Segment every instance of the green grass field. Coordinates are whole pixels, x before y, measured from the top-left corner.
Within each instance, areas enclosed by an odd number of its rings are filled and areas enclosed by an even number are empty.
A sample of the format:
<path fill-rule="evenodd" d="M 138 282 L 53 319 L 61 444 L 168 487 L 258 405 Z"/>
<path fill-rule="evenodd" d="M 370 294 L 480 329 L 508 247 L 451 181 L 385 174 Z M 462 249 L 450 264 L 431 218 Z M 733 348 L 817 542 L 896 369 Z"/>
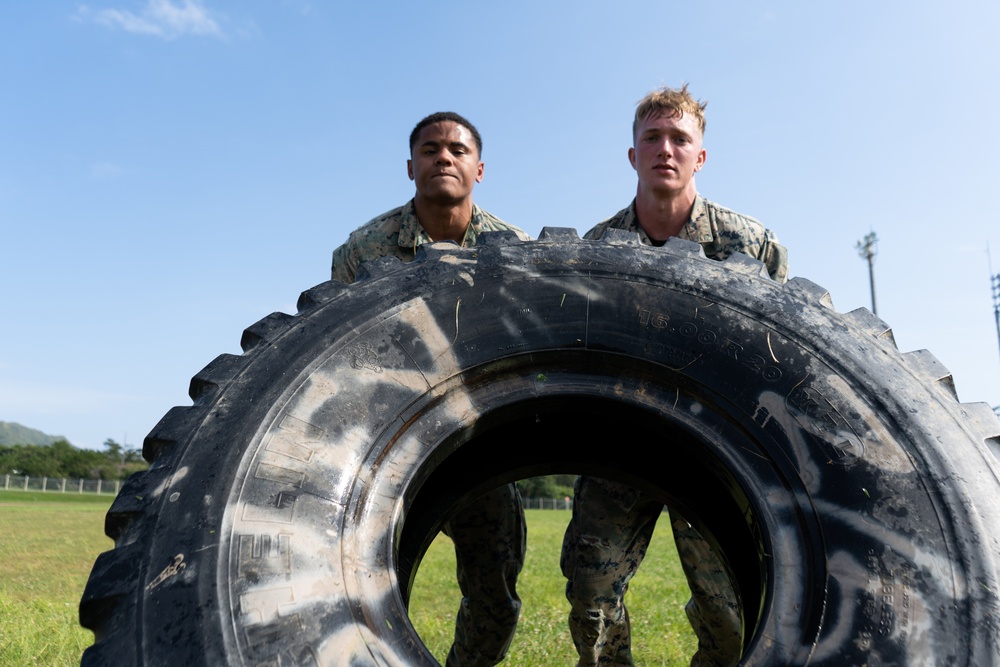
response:
<path fill-rule="evenodd" d="M 114 545 L 103 533 L 104 516 L 113 498 L 107 496 L 11 491 L 0 491 L 0 645 L 0 664 L 4 667 L 78 665 L 82 650 L 92 642 L 93 634 L 79 626 L 77 608 L 82 591 L 96 556 Z"/>
<path fill-rule="evenodd" d="M 77 605 L 96 556 L 114 545 L 103 533 L 104 516 L 112 500 L 108 496 L 0 491 L 0 667 L 77 665 L 82 651 L 92 643 L 92 633 L 78 626 Z M 563 594 L 565 581 L 557 567 L 562 535 L 569 517 L 568 511 L 528 510 L 529 553 L 518 586 L 523 603 L 521 620 L 506 664 L 539 667 L 574 664 L 575 656 L 566 623 L 568 605 Z M 639 665 L 686 665 L 696 645 L 682 608 L 689 595 L 672 546 L 668 520 L 661 520 L 644 564 L 627 595 L 633 630 L 633 651 Z M 443 661 L 451 641 L 459 594 L 454 575 L 454 554 L 448 539 L 439 535 L 418 572 L 411 607 L 413 624 L 434 655 Z"/>
<path fill-rule="evenodd" d="M 522 613 L 512 647 L 504 664 L 537 667 L 562 667 L 575 664 L 576 656 L 567 626 L 569 604 L 564 595 L 565 581 L 559 567 L 559 552 L 570 512 L 555 510 L 527 510 L 528 548 L 525 565 L 518 582 L 518 591 L 522 601 Z M 633 655 L 638 665 L 687 667 L 696 648 L 696 639 L 688 624 L 683 608 L 690 595 L 674 549 L 668 518 L 664 515 L 659 522 L 647 555 L 639 572 L 632 581 L 626 600 L 630 613 L 633 636 Z M 460 596 L 455 577 L 454 549 L 446 536 L 438 535 L 418 572 L 410 605 L 411 619 L 420 636 L 436 658 L 443 663 L 451 643 Z"/>

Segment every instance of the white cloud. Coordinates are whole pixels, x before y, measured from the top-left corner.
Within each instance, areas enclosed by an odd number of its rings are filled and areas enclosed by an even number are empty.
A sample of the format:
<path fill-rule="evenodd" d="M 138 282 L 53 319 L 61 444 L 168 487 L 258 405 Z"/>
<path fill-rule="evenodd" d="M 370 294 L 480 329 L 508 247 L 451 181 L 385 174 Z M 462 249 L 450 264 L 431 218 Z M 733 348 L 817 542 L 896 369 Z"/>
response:
<path fill-rule="evenodd" d="M 92 178 L 99 180 L 106 180 L 113 179 L 121 175 L 123 171 L 119 165 L 108 162 L 94 162 L 89 167 L 89 172 Z"/>
<path fill-rule="evenodd" d="M 218 37 L 224 37 L 221 27 L 199 0 L 147 0 L 146 5 L 137 13 L 127 10 L 112 9 L 92 10 L 85 6 L 80 8 L 80 14 L 110 28 L 124 30 L 130 33 L 152 35 L 167 39 L 171 39 L 188 34 Z"/>
<path fill-rule="evenodd" d="M 296 10 L 303 15 L 309 15 L 312 11 L 312 6 L 310 2 L 302 0 L 285 0 L 282 4 L 287 6 L 291 5 Z"/>

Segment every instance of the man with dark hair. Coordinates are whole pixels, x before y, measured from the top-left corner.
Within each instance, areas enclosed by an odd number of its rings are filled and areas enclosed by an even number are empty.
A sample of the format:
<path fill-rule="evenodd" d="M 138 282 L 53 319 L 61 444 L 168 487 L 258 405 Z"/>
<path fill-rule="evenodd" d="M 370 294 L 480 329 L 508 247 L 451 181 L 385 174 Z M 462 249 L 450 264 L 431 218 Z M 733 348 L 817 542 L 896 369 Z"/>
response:
<path fill-rule="evenodd" d="M 479 155 L 481 156 L 482 152 L 482 139 L 480 133 L 470 122 L 460 115 L 451 111 L 433 113 L 419 121 L 411 132 L 409 139 L 409 144 L 411 155 L 416 145 L 417 141 L 423 128 L 429 125 L 440 122 L 451 121 L 456 123 L 462 126 L 470 132 L 475 143 Z"/>
<path fill-rule="evenodd" d="M 762 260 L 772 279 L 783 283 L 787 278 L 787 252 L 772 232 L 754 219 L 722 207 L 700 196 L 695 185 L 695 174 L 704 166 L 707 155 L 703 145 L 705 103 L 694 100 L 685 86 L 680 89 L 663 88 L 652 92 L 639 102 L 633 124 L 633 144 L 627 154 L 638 178 L 636 197 L 629 206 L 591 229 L 584 238 L 598 239 L 609 227 L 636 232 L 643 244 L 661 246 L 672 236 L 699 242 L 710 259 L 722 260 L 737 251 Z M 630 580 L 639 567 L 664 505 L 629 485 L 583 475 L 577 479 L 572 519 L 564 538 L 561 566 L 568 580 L 566 594 L 572 605 L 569 624 L 581 667 L 632 665 L 629 619 L 623 600 Z M 700 644 L 691 661 L 692 667 L 728 667 L 737 663 L 742 652 L 742 619 L 740 607 L 726 570 L 709 545 L 681 516 L 669 513 L 677 549 L 693 596 L 685 609 Z"/>
<path fill-rule="evenodd" d="M 475 246 L 482 232 L 512 230 L 521 240 L 531 240 L 527 234 L 474 205 L 472 197 L 473 187 L 483 179 L 482 142 L 479 132 L 468 120 L 453 112 L 438 112 L 420 120 L 411 134 L 407 174 L 415 182 L 416 195 L 407 203 L 377 217 L 350 234 L 348 241 L 333 252 L 332 278 L 348 283 L 353 283 L 360 265 L 384 256 L 394 256 L 405 262 L 413 260 L 420 245 L 434 241 L 452 241 L 463 247 Z M 516 591 L 516 581 L 524 560 L 526 536 L 523 508 L 516 487 L 512 484 L 491 491 L 457 513 L 444 527 L 444 532 L 454 540 L 458 581 L 463 597 L 457 617 L 454 641 L 446 661 L 447 667 L 492 666 L 503 660 L 513 638 L 521 603 Z"/>
<path fill-rule="evenodd" d="M 410 135 L 410 158 L 407 162 L 407 174 L 416 186 L 415 197 L 402 206 L 378 216 L 352 233 L 345 244 L 333 252 L 332 277 L 347 283 L 353 282 L 360 264 L 388 255 L 395 256 L 404 261 L 412 260 L 419 245 L 433 241 L 453 241 L 464 247 L 474 246 L 483 231 L 512 231 L 525 241 L 531 238 L 524 232 L 481 209 L 473 203 L 472 190 L 484 178 L 484 164 L 481 160 L 482 143 L 478 130 L 467 120 L 454 112 L 438 112 L 421 120 Z"/>

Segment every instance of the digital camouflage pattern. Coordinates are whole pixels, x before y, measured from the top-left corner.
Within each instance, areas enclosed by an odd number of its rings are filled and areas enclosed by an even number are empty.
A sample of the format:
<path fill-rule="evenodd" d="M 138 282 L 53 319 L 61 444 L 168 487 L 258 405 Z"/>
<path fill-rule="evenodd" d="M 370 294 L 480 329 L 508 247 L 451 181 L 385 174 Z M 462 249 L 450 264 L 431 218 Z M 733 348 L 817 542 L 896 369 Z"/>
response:
<path fill-rule="evenodd" d="M 718 667 L 736 664 L 742 651 L 743 621 L 741 610 L 726 570 L 707 542 L 681 517 L 670 511 L 670 518 L 675 543 L 692 595 L 685 609 L 688 619 L 698 638 L 698 650 L 692 658 L 691 667 Z"/>
<path fill-rule="evenodd" d="M 524 562 L 526 541 L 526 526 L 521 498 L 514 484 L 509 484 L 486 494 L 461 511 L 442 529 L 454 542 L 457 566 L 457 578 L 463 598 L 457 615 L 454 641 L 446 661 L 446 667 L 489 667 L 502 661 L 512 641 L 518 620 L 521 603 L 516 591 L 516 581 Z M 417 219 L 412 199 L 406 204 L 376 217 L 352 233 L 346 243 L 333 252 L 332 278 L 352 284 L 361 264 L 386 256 L 394 256 L 405 262 L 413 260 L 419 246 L 433 241 Z M 514 231 L 523 240 L 531 240 L 531 236 L 473 204 L 472 217 L 461 246 L 475 246 L 482 231 Z"/>
<path fill-rule="evenodd" d="M 581 667 L 603 665 L 632 666 L 629 616 L 623 599 L 631 579 L 641 563 L 664 505 L 627 485 L 596 478 L 582 477 L 577 480 L 573 516 L 564 539 L 561 565 L 568 580 L 566 594 L 572 605 L 569 624 Z M 682 517 L 669 513 L 680 560 L 693 595 L 685 609 L 700 646 L 691 661 L 692 667 L 727 667 L 738 663 L 742 647 L 743 622 L 737 597 L 724 567 L 708 544 Z M 786 282 L 788 274 L 787 250 L 779 244 L 775 235 L 756 220 L 720 206 L 697 195 L 690 219 L 677 236 L 700 244 L 708 258 L 722 261 L 737 251 L 762 260 L 773 280 Z M 630 206 L 592 228 L 584 237 L 596 241 L 610 228 L 636 232 L 644 245 L 655 245 L 638 222 L 634 199 Z"/>
<path fill-rule="evenodd" d="M 413 199 L 402 206 L 378 216 L 351 233 L 347 241 L 333 252 L 332 278 L 349 284 L 354 282 L 358 269 L 363 263 L 387 256 L 394 256 L 407 263 L 413 259 L 419 246 L 433 241 L 417 219 Z M 522 240 L 531 240 L 530 236 L 517 227 L 511 225 L 473 204 L 472 217 L 460 247 L 474 247 L 481 233 L 492 231 L 512 231 Z"/>
<path fill-rule="evenodd" d="M 626 485 L 588 476 L 579 476 L 575 482 L 573 516 L 565 534 L 560 565 L 567 580 L 566 594 L 572 605 L 569 620 L 571 635 L 578 653 L 580 666 L 612 665 L 617 666 L 632 665 L 629 618 L 623 599 L 632 578 L 644 557 L 658 517 L 663 509 L 663 504 L 644 497 L 638 490 Z"/>
<path fill-rule="evenodd" d="M 446 524 L 444 531 L 455 543 L 458 582 L 463 597 L 456 620 L 455 638 L 446 661 L 446 667 L 472 665 L 494 665 L 502 661 L 510 647 L 518 620 L 521 603 L 516 591 L 516 581 L 524 563 L 526 544 L 526 526 L 521 498 L 515 486 L 511 484 L 496 489 L 481 497 Z"/>
<path fill-rule="evenodd" d="M 698 195 L 695 201 L 689 221 L 680 231 L 677 237 L 700 243 L 708 259 L 723 260 L 737 251 L 760 260 L 765 264 L 772 279 L 784 283 L 788 276 L 787 249 L 780 245 L 775 234 L 756 220 L 720 206 Z M 612 228 L 638 233 L 641 242 L 646 245 L 655 245 L 639 224 L 634 201 L 629 206 L 591 229 L 583 238 L 595 240 L 600 238 L 607 229 Z"/>

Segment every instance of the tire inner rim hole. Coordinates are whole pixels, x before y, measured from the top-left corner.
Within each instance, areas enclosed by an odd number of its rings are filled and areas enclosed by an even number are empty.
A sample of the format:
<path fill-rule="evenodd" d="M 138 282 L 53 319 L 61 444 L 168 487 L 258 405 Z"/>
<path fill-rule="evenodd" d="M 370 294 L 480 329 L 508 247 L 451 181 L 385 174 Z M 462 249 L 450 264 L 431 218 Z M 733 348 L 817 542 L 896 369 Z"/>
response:
<path fill-rule="evenodd" d="M 589 475 L 626 483 L 665 503 L 690 522 L 709 542 L 728 568 L 730 579 L 740 598 L 745 627 L 744 646 L 748 645 L 761 616 L 767 585 L 766 568 L 759 555 L 767 552 L 760 521 L 729 466 L 712 453 L 717 446 L 661 414 L 619 401 L 573 395 L 517 402 L 482 415 L 471 428 L 451 434 L 435 448 L 436 455 L 422 466 L 407 498 L 404 524 L 396 530 L 395 563 L 404 603 L 408 604 L 419 562 L 444 524 L 460 509 L 492 489 L 525 478 L 555 474 Z M 659 521 L 670 521 L 664 514 Z"/>

